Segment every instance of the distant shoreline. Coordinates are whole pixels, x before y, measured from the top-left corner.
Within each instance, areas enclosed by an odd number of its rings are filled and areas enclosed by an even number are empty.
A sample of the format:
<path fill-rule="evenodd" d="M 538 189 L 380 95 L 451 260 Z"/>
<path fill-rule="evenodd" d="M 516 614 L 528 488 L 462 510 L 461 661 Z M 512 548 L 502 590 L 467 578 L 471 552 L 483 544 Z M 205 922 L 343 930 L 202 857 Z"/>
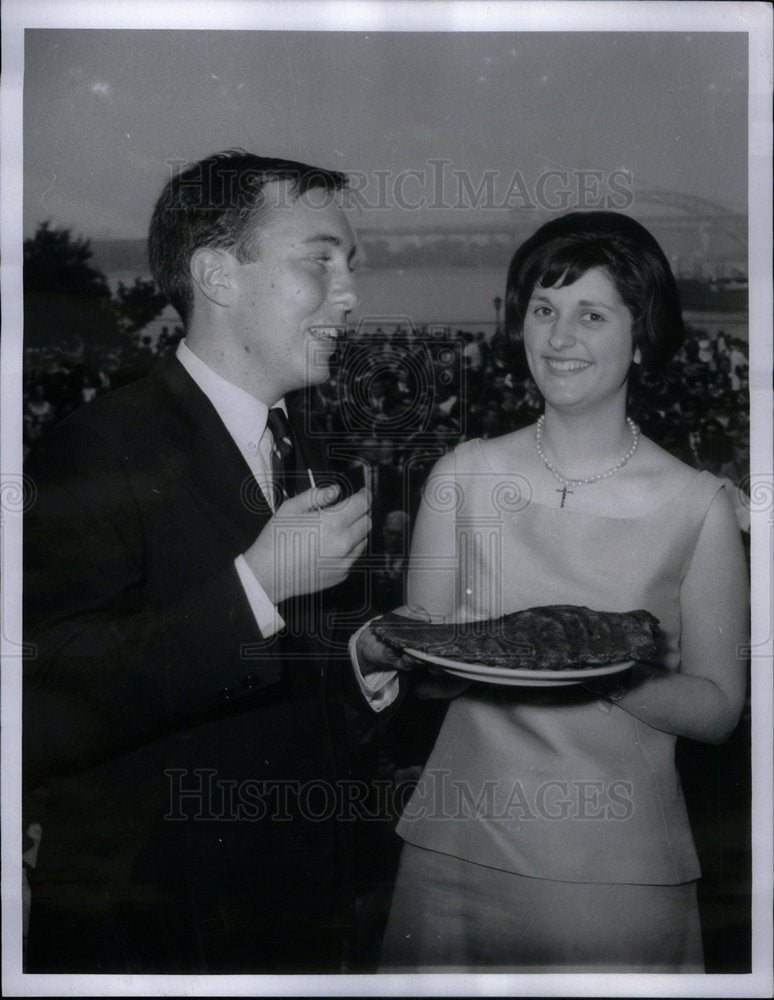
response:
<path fill-rule="evenodd" d="M 352 320 L 369 326 L 411 323 L 418 326 L 435 323 L 447 324 L 457 328 L 490 331 L 495 328 L 498 319 L 494 303 L 495 297 L 503 298 L 507 265 L 507 259 L 500 266 L 416 265 L 405 267 L 362 267 L 358 273 L 360 302 Z M 720 330 L 747 343 L 749 336 L 746 290 L 711 291 L 709 282 L 679 279 L 686 323 L 715 335 Z M 102 271 L 113 289 L 121 282 L 130 286 L 137 277 L 150 278 L 144 240 L 92 240 L 93 264 Z M 168 315 L 160 323 L 174 325 L 176 320 Z"/>

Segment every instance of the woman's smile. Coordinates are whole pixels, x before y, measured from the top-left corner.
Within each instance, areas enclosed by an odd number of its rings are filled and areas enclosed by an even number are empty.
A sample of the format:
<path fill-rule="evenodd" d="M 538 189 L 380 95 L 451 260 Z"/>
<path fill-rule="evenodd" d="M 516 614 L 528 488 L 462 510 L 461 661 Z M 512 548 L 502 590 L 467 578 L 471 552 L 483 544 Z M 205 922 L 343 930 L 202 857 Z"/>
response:
<path fill-rule="evenodd" d="M 544 360 L 548 369 L 558 375 L 571 375 L 584 371 L 592 365 L 592 362 L 581 359 L 573 358 L 561 358 L 544 355 Z"/>

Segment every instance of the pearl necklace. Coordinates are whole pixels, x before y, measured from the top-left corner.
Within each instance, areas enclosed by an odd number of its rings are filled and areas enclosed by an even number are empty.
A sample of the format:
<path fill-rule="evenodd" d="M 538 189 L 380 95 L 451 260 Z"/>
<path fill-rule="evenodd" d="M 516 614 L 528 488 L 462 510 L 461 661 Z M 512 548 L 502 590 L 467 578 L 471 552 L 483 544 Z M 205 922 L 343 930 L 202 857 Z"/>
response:
<path fill-rule="evenodd" d="M 535 430 L 535 446 L 537 454 L 546 467 L 563 486 L 562 494 L 561 507 L 565 505 L 566 496 L 568 492 L 573 492 L 567 488 L 571 486 L 577 487 L 596 482 L 611 477 L 626 465 L 634 455 L 638 447 L 640 436 L 639 428 L 631 418 L 627 416 L 626 420 L 632 433 L 632 444 L 628 452 L 617 464 L 603 472 L 583 478 L 575 479 L 566 477 L 553 466 L 544 453 L 542 446 L 542 434 L 545 417 L 544 413 L 538 419 Z"/>

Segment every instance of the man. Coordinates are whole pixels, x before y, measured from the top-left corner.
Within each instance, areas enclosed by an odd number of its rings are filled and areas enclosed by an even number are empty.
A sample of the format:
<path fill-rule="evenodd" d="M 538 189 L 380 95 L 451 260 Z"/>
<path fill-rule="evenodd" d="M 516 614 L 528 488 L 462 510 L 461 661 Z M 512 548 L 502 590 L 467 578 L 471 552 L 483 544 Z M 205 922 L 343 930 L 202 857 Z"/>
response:
<path fill-rule="evenodd" d="M 373 577 L 371 603 L 375 611 L 384 612 L 394 610 L 404 604 L 404 594 L 405 578 L 408 566 L 408 554 L 409 516 L 404 510 L 391 510 L 385 517 L 381 525 L 382 551 L 379 555 L 381 565 L 374 570 Z"/>
<path fill-rule="evenodd" d="M 188 168 L 168 183 L 153 213 L 149 244 L 153 275 L 185 322 L 185 340 L 151 375 L 87 405 L 58 427 L 27 468 L 38 495 L 25 523 L 25 625 L 36 655 L 28 662 L 24 696 L 25 795 L 49 794 L 32 890 L 27 972 L 340 972 L 348 914 L 338 833 L 336 758 L 326 693 L 336 594 L 365 546 L 369 523 L 367 490 L 354 491 L 328 464 L 295 395 L 306 386 L 324 382 L 344 319 L 356 302 L 352 270 L 354 238 L 339 198 L 344 176 L 301 164 L 227 151 Z"/>
<path fill-rule="evenodd" d="M 377 527 L 376 536 L 380 534 L 384 519 L 389 512 L 396 509 L 403 509 L 407 506 L 406 483 L 403 471 L 396 462 L 394 447 L 391 437 L 372 435 L 363 440 L 360 447 L 360 459 L 367 463 L 367 472 L 372 498 L 372 516 Z"/>

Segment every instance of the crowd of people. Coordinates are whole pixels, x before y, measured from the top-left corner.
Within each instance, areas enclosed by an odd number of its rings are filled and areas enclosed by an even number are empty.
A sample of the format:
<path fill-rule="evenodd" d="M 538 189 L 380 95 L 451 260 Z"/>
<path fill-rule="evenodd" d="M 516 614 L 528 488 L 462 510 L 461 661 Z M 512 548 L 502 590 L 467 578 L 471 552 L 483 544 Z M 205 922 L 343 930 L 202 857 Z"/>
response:
<path fill-rule="evenodd" d="M 339 364 L 330 382 L 310 389 L 312 415 L 342 456 L 371 468 L 377 536 L 381 545 L 381 522 L 391 511 L 402 510 L 413 519 L 427 472 L 440 455 L 462 441 L 473 437 L 492 438 L 532 423 L 540 413 L 541 401 L 531 377 L 514 377 L 512 358 L 504 333 L 497 329 L 493 335 L 441 325 L 417 327 L 383 325 L 349 330 L 339 351 Z M 750 531 L 745 502 L 749 460 L 748 346 L 739 339 L 689 328 L 680 353 L 665 374 L 632 387 L 630 408 L 643 432 L 695 468 L 706 468 L 733 485 L 742 531 Z M 145 336 L 123 348 L 76 345 L 69 348 L 29 349 L 25 356 L 24 403 L 24 453 L 52 426 L 77 407 L 148 372 L 163 355 L 175 349 L 183 330 L 163 328 L 155 343 Z"/>
<path fill-rule="evenodd" d="M 84 344 L 82 340 L 45 347 L 29 347 L 24 350 L 23 428 L 25 456 L 49 429 L 82 405 L 111 390 L 133 381 L 147 373 L 166 351 L 182 337 L 182 331 L 171 332 L 165 327 L 155 344 L 146 335 L 120 345 Z"/>

